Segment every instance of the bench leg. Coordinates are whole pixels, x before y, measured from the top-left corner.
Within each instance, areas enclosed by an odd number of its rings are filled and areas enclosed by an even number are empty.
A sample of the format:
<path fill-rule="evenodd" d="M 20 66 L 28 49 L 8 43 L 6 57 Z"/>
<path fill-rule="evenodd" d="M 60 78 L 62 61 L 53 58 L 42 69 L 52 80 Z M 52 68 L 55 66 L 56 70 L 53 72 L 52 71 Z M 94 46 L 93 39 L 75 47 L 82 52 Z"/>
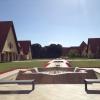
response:
<path fill-rule="evenodd" d="M 35 86 L 34 87 L 34 83 L 32 83 L 32 90 L 34 90 Z"/>
<path fill-rule="evenodd" d="M 85 80 L 85 91 L 89 90 L 87 88 L 87 82 Z"/>

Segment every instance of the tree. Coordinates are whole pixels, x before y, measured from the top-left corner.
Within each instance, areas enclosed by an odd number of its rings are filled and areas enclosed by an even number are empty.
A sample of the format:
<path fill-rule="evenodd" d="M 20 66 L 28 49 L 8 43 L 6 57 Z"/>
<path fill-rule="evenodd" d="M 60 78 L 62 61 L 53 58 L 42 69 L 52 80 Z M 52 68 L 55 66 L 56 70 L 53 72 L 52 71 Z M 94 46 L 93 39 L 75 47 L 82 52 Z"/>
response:
<path fill-rule="evenodd" d="M 36 43 L 37 44 L 33 44 L 32 47 L 32 57 L 35 58 L 57 58 L 61 56 L 62 56 L 62 46 L 59 44 L 55 45 L 57 44 L 52 44 L 48 46 L 42 47 L 40 44 Z"/>
<path fill-rule="evenodd" d="M 32 58 L 40 58 L 41 56 L 41 50 L 42 48 L 40 44 L 36 43 L 37 44 L 33 44 L 32 47 Z"/>
<path fill-rule="evenodd" d="M 47 46 L 43 47 L 42 46 L 41 53 L 41 58 L 48 58 L 47 53 Z"/>
<path fill-rule="evenodd" d="M 49 58 L 56 58 L 61 56 L 62 54 L 62 46 L 59 44 L 55 45 L 57 44 L 52 44 L 48 46 L 47 49 L 47 54 Z"/>

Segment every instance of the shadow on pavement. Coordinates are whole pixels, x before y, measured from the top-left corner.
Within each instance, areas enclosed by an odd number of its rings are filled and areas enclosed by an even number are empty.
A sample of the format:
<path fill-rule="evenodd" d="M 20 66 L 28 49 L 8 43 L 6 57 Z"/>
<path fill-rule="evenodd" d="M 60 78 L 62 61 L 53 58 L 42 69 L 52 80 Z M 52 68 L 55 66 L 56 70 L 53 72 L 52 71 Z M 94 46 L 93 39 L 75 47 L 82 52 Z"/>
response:
<path fill-rule="evenodd" d="M 29 93 L 33 91 L 31 90 L 8 90 L 10 91 L 6 90 L 0 90 L 0 95 L 3 94 L 29 94 Z"/>
<path fill-rule="evenodd" d="M 87 93 L 90 94 L 100 94 L 100 90 L 87 90 Z"/>

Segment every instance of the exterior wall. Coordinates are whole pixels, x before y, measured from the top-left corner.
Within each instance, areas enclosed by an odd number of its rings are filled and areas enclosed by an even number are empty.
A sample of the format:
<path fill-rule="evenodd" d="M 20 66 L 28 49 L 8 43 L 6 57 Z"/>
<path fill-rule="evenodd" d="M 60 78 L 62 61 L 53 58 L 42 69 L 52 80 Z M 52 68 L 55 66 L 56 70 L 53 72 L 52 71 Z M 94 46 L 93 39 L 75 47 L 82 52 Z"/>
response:
<path fill-rule="evenodd" d="M 20 50 L 19 59 L 17 60 L 25 60 L 26 59 L 26 55 L 24 55 L 23 50 Z"/>
<path fill-rule="evenodd" d="M 1 53 L 0 55 L 0 63 L 1 61 Z"/>
<path fill-rule="evenodd" d="M 29 51 L 27 55 L 27 59 L 30 60 L 32 59 L 32 55 L 31 48 L 30 46 Z"/>
<path fill-rule="evenodd" d="M 33 59 L 32 58 L 30 51 L 28 55 L 26 55 L 26 59 L 29 60 Z"/>
<path fill-rule="evenodd" d="M 17 60 L 16 58 L 18 57 L 14 57 L 18 55 L 17 46 L 16 48 L 16 43 L 12 29 L 12 27 L 11 27 L 8 33 L 7 39 L 6 39 L 4 47 L 2 51 L 3 56 L 2 60 L 4 61 L 8 61 Z"/>
<path fill-rule="evenodd" d="M 100 58 L 100 46 L 97 46 L 96 51 L 94 57 L 96 58 Z"/>
<path fill-rule="evenodd" d="M 1 53 L 1 58 L 0 62 L 4 62 L 7 61 L 7 57 L 6 53 Z"/>
<path fill-rule="evenodd" d="M 3 49 L 2 53 L 5 52 L 14 52 L 18 54 L 18 53 L 15 40 L 14 37 L 12 30 L 12 28 L 9 29 L 11 30 L 9 30 L 7 38 Z M 9 46 L 9 43 L 11 43 L 13 47 L 11 48 L 9 48 L 8 44 Z"/>
<path fill-rule="evenodd" d="M 87 50 L 87 48 L 86 46 L 83 50 L 81 55 L 84 57 L 88 56 L 87 55 L 87 51 L 86 53 Z"/>
<path fill-rule="evenodd" d="M 32 58 L 31 48 L 30 46 L 28 54 L 24 54 L 22 50 L 20 52 L 20 60 L 31 60 Z"/>
<path fill-rule="evenodd" d="M 90 46 L 89 44 L 88 51 L 88 58 L 93 58 L 94 57 L 90 47 Z"/>

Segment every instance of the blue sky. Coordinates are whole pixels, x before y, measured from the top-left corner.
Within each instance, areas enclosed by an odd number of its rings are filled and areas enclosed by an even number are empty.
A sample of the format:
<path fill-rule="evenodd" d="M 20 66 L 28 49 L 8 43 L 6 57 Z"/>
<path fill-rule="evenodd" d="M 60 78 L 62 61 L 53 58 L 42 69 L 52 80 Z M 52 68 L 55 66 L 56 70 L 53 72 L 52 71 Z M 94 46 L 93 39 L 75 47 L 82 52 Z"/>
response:
<path fill-rule="evenodd" d="M 70 46 L 74 46 L 81 45 L 79 44 L 83 41 L 87 42 L 88 38 L 99 37 L 100 37 L 100 0 L 0 0 L 0 20 L 11 20 L 14 22 L 15 30 L 17 35 L 17 39 L 20 40 L 31 40 L 32 43 L 40 43 L 42 46 L 52 44 L 50 43 L 62 44 L 62 45 L 67 47 Z"/>

